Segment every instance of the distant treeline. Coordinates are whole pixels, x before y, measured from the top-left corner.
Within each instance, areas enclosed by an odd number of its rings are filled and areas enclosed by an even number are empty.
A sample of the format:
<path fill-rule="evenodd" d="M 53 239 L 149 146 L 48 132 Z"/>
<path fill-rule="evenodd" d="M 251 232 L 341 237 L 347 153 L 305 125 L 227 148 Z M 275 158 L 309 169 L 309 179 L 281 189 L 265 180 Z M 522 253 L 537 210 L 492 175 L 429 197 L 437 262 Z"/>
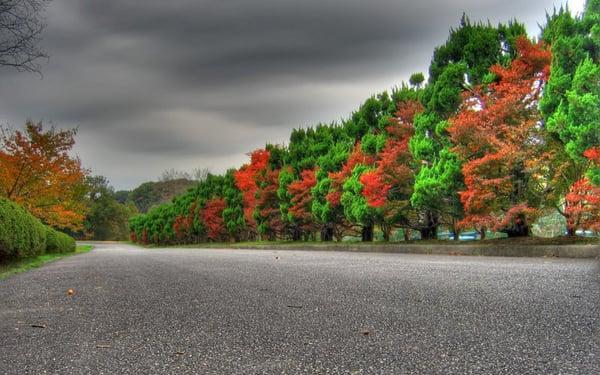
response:
<path fill-rule="evenodd" d="M 589 0 L 582 15 L 573 17 L 568 10 L 561 9 L 548 16 L 537 43 L 526 37 L 524 26 L 516 21 L 497 25 L 472 23 L 464 16 L 457 28 L 451 30 L 446 43 L 434 49 L 427 80 L 422 73 L 414 73 L 407 84 L 369 98 L 343 122 L 293 130 L 288 146 L 270 145 L 251 153 L 250 162 L 221 176 L 210 175 L 185 193 L 130 220 L 131 237 L 134 241 L 159 244 L 254 240 L 339 240 L 349 235 L 372 241 L 375 227 L 387 241 L 395 230 L 400 230 L 407 238 L 415 231 L 424 239 L 437 238 L 439 228 L 447 228 L 457 238 L 461 229 L 477 230 L 483 237 L 487 231 L 502 232 L 509 236 L 528 236 L 535 221 L 541 216 L 557 212 L 565 218 L 568 234 L 574 235 L 577 229 L 600 230 L 600 1 Z"/>

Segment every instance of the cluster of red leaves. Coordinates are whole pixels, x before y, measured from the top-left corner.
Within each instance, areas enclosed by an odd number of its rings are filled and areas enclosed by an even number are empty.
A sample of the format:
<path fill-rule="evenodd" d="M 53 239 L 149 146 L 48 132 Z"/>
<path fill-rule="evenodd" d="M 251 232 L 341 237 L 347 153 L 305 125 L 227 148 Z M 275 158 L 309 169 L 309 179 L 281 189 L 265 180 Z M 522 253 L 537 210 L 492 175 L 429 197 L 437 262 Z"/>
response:
<path fill-rule="evenodd" d="M 313 196 L 311 190 L 316 184 L 317 182 L 315 169 L 311 169 L 302 171 L 298 180 L 294 181 L 288 185 L 288 193 L 292 196 L 291 201 L 291 205 L 288 211 L 291 216 L 302 226 L 305 226 L 312 222 L 312 215 L 311 208 Z"/>
<path fill-rule="evenodd" d="M 534 165 L 539 155 L 535 135 L 538 116 L 537 105 L 543 85 L 548 78 L 551 53 L 541 45 L 532 44 L 527 38 L 521 37 L 517 41 L 519 56 L 507 68 L 497 65 L 490 69 L 499 79 L 486 87 L 478 87 L 471 91 L 466 92 L 461 110 L 451 121 L 451 125 L 448 130 L 455 146 L 454 150 L 464 159 L 463 172 L 465 179 L 466 190 L 459 193 L 466 214 L 464 219 L 460 224 L 464 227 L 492 227 L 497 229 L 510 224 L 512 220 L 523 220 L 524 215 L 530 217 L 536 213 L 519 197 L 516 201 L 506 202 L 502 198 L 512 197 L 517 185 L 515 169 Z M 533 172 L 518 171 L 535 176 Z"/>
<path fill-rule="evenodd" d="M 383 178 L 381 174 L 376 171 L 370 171 L 365 173 L 360 176 L 360 181 L 363 186 L 362 194 L 366 199 L 369 206 L 377 208 L 382 207 L 386 203 L 387 199 L 387 194 L 390 188 L 391 188 L 391 184 L 387 184 L 383 182 Z"/>
<path fill-rule="evenodd" d="M 589 149 L 585 151 L 583 155 L 591 161 L 596 165 L 600 166 L 600 147 L 595 147 Z"/>
<path fill-rule="evenodd" d="M 572 230 L 580 228 L 593 230 L 597 231 L 600 230 L 600 187 L 594 186 L 587 178 L 583 178 L 574 183 L 571 187 L 569 192 L 565 198 L 566 203 L 564 212 L 567 219 L 567 227 Z"/>
<path fill-rule="evenodd" d="M 244 217 L 248 225 L 252 227 L 256 225 L 253 215 L 256 205 L 256 194 L 258 189 L 257 180 L 258 175 L 266 169 L 269 162 L 270 152 L 264 149 L 258 149 L 251 153 L 251 162 L 241 167 L 234 175 L 236 186 L 242 193 L 244 208 Z"/>
<path fill-rule="evenodd" d="M 210 200 L 206 203 L 204 208 L 201 213 L 203 222 L 206 227 L 207 234 L 208 238 L 214 241 L 220 240 L 223 236 L 225 232 L 225 227 L 224 222 L 222 216 L 223 211 L 226 207 L 226 201 L 222 198 L 217 198 Z"/>
<path fill-rule="evenodd" d="M 354 147 L 347 160 L 339 172 L 335 172 L 329 173 L 329 177 L 331 180 L 331 187 L 330 191 L 326 197 L 327 201 L 333 206 L 335 207 L 339 206 L 344 182 L 351 176 L 356 165 L 372 165 L 375 161 L 375 157 L 364 153 L 361 148 L 360 142 L 357 142 Z"/>

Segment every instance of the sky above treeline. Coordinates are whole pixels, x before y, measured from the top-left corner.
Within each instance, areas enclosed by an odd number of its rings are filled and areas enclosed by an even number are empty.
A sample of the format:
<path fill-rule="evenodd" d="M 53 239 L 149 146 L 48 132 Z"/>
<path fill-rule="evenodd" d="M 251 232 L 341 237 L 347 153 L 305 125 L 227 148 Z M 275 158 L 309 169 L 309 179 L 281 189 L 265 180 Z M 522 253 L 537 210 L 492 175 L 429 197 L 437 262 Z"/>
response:
<path fill-rule="evenodd" d="M 64 128 L 78 127 L 76 152 L 92 173 L 106 176 L 117 189 L 130 189 L 145 181 L 154 180 L 166 169 L 189 170 L 205 167 L 218 174 L 247 161 L 246 153 L 269 143 L 287 143 L 291 129 L 344 119 L 363 101 L 371 95 L 398 85 L 414 72 L 426 72 L 435 46 L 445 43 L 450 27 L 457 26 L 464 11 L 472 21 L 505 22 L 514 18 L 525 24 L 530 35 L 538 35 L 546 11 L 567 3 L 562 0 L 419 0 L 308 0 L 298 1 L 276 0 L 144 0 L 53 0 L 46 12 L 47 27 L 42 45 L 51 57 L 42 67 L 43 76 L 0 69 L 0 122 L 19 129 L 27 118 Z M 576 13 L 583 9 L 584 0 L 569 1 L 569 8 Z"/>

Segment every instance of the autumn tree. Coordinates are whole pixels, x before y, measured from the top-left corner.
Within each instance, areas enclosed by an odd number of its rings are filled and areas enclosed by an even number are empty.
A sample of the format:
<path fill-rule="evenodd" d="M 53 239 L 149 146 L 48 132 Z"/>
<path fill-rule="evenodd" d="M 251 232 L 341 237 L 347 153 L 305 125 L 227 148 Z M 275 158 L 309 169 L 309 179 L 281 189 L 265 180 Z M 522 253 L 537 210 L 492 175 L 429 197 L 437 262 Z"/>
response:
<path fill-rule="evenodd" d="M 466 93 L 460 113 L 452 119 L 448 130 L 455 145 L 454 149 L 464 162 L 462 170 L 466 189 L 459 193 L 466 213 L 462 225 L 478 228 L 488 227 L 505 232 L 510 236 L 529 236 L 531 223 L 544 203 L 542 198 L 545 187 L 546 166 L 539 162 L 545 146 L 543 129 L 538 126 L 539 118 L 537 107 L 543 85 L 547 78 L 551 54 L 542 45 L 534 45 L 524 37 L 517 40 L 518 56 L 507 69 L 497 64 L 490 69 L 497 78 L 493 83 L 478 87 Z"/>
<path fill-rule="evenodd" d="M 264 172 L 267 167 L 270 155 L 269 151 L 262 149 L 253 151 L 250 155 L 250 163 L 243 166 L 237 171 L 234 174 L 236 185 L 242 194 L 244 217 L 247 226 L 249 230 L 256 232 L 257 228 L 257 224 L 254 215 L 256 207 L 256 194 L 258 190 L 257 178 L 259 174 Z"/>
<path fill-rule="evenodd" d="M 83 198 L 85 194 L 85 178 L 87 171 L 82 167 L 79 159 L 70 155 L 75 142 L 76 130 L 59 130 L 52 127 L 48 130 L 44 130 L 41 123 L 36 124 L 28 120 L 24 131 L 11 131 L 3 129 L 0 148 L 0 195 L 21 204 L 33 214 L 47 224 L 55 227 L 76 230 L 81 229 L 86 207 Z"/>
<path fill-rule="evenodd" d="M 456 219 L 461 217 L 460 199 L 455 191 L 461 188 L 460 163 L 454 154 L 447 130 L 449 118 L 456 114 L 462 101 L 462 92 L 490 80 L 489 67 L 495 64 L 507 64 L 515 55 L 515 41 L 517 36 L 525 34 L 524 25 L 514 22 L 495 26 L 480 23 L 474 24 L 463 14 L 459 27 L 451 30 L 447 42 L 436 48 L 429 69 L 428 85 L 424 88 L 421 97 L 425 110 L 414 119 L 415 134 L 410 141 L 409 147 L 420 168 L 416 171 L 415 186 L 411 202 L 418 211 L 419 220 L 418 225 L 422 238 L 436 238 L 439 224 L 444 223 L 451 227 L 455 227 Z"/>
<path fill-rule="evenodd" d="M 314 219 L 311 211 L 313 198 L 312 191 L 317 182 L 316 175 L 316 171 L 313 169 L 303 170 L 298 179 L 290 183 L 287 188 L 290 198 L 290 206 L 287 213 L 289 220 L 298 226 L 301 235 L 307 236 L 312 234 L 314 230 Z"/>
<path fill-rule="evenodd" d="M 227 205 L 223 198 L 215 198 L 207 201 L 202 211 L 202 220 L 207 229 L 207 236 L 210 240 L 215 241 L 222 240 L 226 232 L 226 229 L 222 214 Z"/>

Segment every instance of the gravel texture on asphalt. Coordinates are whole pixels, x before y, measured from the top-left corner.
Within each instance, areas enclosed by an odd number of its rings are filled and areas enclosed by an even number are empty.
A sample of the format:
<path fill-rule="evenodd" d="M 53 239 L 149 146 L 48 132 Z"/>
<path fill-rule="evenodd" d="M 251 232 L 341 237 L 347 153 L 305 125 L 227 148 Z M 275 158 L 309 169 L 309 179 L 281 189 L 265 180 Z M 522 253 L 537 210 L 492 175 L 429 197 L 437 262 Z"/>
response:
<path fill-rule="evenodd" d="M 144 249 L 118 244 L 102 244 L 89 253 L 66 258 L 0 282 L 0 373 L 16 374 L 35 373 L 175 373 L 230 374 L 299 373 L 548 374 L 600 374 L 600 266 L 598 261 L 548 258 L 508 258 L 302 251 L 163 249 Z"/>

